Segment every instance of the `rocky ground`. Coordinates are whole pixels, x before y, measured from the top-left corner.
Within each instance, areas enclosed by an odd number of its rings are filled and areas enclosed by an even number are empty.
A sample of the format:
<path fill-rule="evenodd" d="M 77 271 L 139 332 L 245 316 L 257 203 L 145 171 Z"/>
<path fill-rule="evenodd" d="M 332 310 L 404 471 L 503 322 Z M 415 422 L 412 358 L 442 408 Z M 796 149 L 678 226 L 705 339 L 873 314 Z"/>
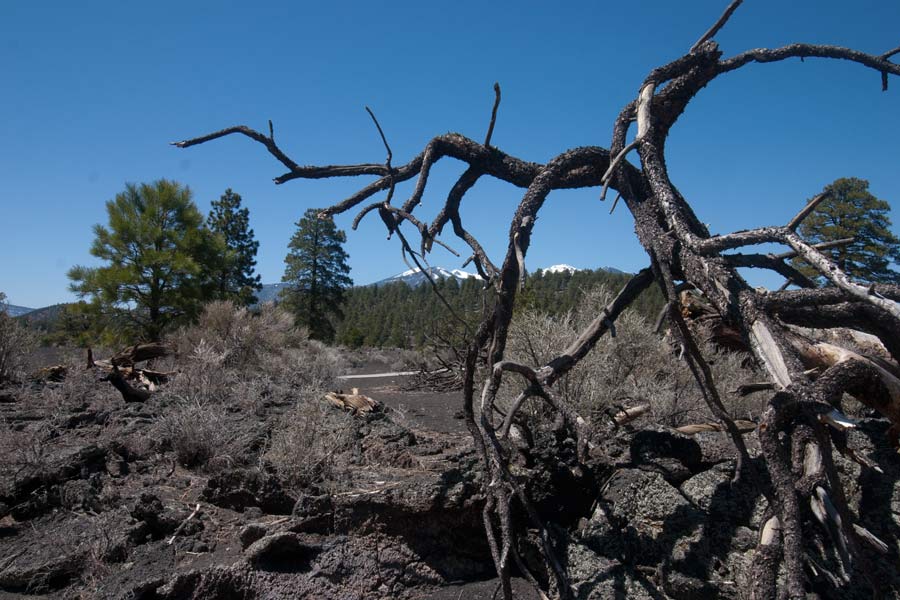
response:
<path fill-rule="evenodd" d="M 370 378 L 343 382 L 384 403 L 387 411 L 353 417 L 331 408 L 324 426 L 349 427 L 354 441 L 335 455 L 335 479 L 322 485 L 294 486 L 263 460 L 219 464 L 216 468 L 188 469 L 177 462 L 172 450 L 154 443 L 155 424 L 168 409 L 163 395 L 142 404 L 126 404 L 104 383 L 75 403 L 37 402 L 35 390 L 6 390 L 0 407 L 7 467 L 0 482 L 0 598 L 268 599 L 293 598 L 490 598 L 497 587 L 482 527 L 479 468 L 455 395 L 402 391 L 402 378 Z M 731 484 L 735 455 L 723 434 L 711 432 L 688 436 L 646 422 L 596 435 L 589 465 L 574 464 L 571 440 L 540 433 L 522 452 L 516 467 L 555 536 L 579 598 L 744 598 L 765 505 L 757 489 Z M 885 421 L 868 418 L 848 434 L 851 444 L 866 451 L 882 472 L 840 459 L 838 465 L 850 484 L 850 502 L 865 526 L 890 545 L 875 565 L 880 577 L 898 589 L 898 540 L 900 536 L 900 458 L 887 442 Z M 229 405 L 227 417 L 254 445 L 290 407 L 280 400 L 251 406 Z M 537 574 L 545 573 L 529 540 L 524 540 L 521 553 Z M 841 572 L 825 549 L 819 573 Z M 515 588 L 520 598 L 538 598 L 525 582 L 517 578 Z"/>

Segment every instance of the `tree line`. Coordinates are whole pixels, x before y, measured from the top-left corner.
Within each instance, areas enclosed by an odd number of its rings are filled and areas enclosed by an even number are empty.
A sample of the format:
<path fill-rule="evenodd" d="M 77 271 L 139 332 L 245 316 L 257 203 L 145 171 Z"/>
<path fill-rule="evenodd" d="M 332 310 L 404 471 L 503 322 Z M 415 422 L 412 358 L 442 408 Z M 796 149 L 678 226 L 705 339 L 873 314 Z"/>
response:
<path fill-rule="evenodd" d="M 163 179 L 152 183 L 130 184 L 106 204 L 108 225 L 95 225 L 91 254 L 105 263 L 98 267 L 74 266 L 69 272 L 71 288 L 82 301 L 61 308 L 50 326 L 49 341 L 89 344 L 161 339 L 168 332 L 195 319 L 206 302 L 226 299 L 242 306 L 253 306 L 262 281 L 255 269 L 259 244 L 249 223 L 249 212 L 239 195 L 228 188 L 204 218 L 186 185 Z M 452 278 L 436 282 L 437 295 L 429 284 L 412 288 L 403 283 L 351 288 L 349 257 L 343 248 L 346 235 L 316 209 L 308 209 L 300 220 L 288 246 L 282 281 L 288 284 L 280 299 L 312 337 L 352 347 L 421 347 L 435 340 L 453 337 L 480 322 L 483 307 L 489 305 L 493 288 L 474 278 L 460 282 Z M 852 278 L 863 282 L 900 283 L 900 274 L 890 267 L 900 261 L 900 241 L 891 232 L 890 205 L 869 192 L 867 180 L 843 177 L 824 188 L 827 197 L 801 225 L 803 236 L 815 243 L 844 240 L 826 251 Z M 529 276 L 516 304 L 517 310 L 534 309 L 556 316 L 572 309 L 583 292 L 601 285 L 617 290 L 629 279 L 629 274 L 590 270 L 571 273 L 536 273 Z M 654 287 L 637 300 L 634 309 L 651 320 L 662 306 L 662 296 Z M 795 259 L 796 269 L 816 279 L 813 269 Z"/>
<path fill-rule="evenodd" d="M 413 287 L 402 281 L 348 289 L 342 310 L 343 318 L 337 323 L 335 342 L 350 347 L 387 347 L 418 348 L 454 339 L 477 326 L 485 306 L 489 306 L 495 290 L 482 280 L 474 278 L 462 280 L 447 278 L 435 282 L 434 288 L 426 283 Z M 527 278 L 525 288 L 517 302 L 517 310 L 536 310 L 554 317 L 573 310 L 586 292 L 603 285 L 612 291 L 620 288 L 631 278 L 630 274 L 599 269 L 555 272 L 538 271 Z M 635 310 L 652 320 L 664 304 L 658 289 L 652 288 L 636 302 Z"/>

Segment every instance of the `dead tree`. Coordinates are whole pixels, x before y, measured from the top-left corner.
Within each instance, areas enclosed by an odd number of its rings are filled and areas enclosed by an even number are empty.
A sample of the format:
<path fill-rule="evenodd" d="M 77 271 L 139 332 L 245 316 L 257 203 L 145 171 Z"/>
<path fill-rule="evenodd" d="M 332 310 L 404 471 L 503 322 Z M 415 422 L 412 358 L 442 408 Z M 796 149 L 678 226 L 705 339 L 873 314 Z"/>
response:
<path fill-rule="evenodd" d="M 726 325 L 738 332 L 769 376 L 774 392 L 757 428 L 771 485 L 767 493 L 770 515 L 762 529 L 755 561 L 754 598 L 804 598 L 809 583 L 805 574 L 803 513 L 810 510 L 837 535 L 844 559 L 866 574 L 866 544 L 872 544 L 871 534 L 857 527 L 834 466 L 831 427 L 841 427 L 840 401 L 845 391 L 900 426 L 900 380 L 878 365 L 859 356 L 802 338 L 790 326 L 824 327 L 849 326 L 879 337 L 894 359 L 900 359 L 900 288 L 885 285 L 865 286 L 852 281 L 826 255 L 797 235 L 797 227 L 823 198 L 816 198 L 787 224 L 712 236 L 668 176 L 664 148 L 670 130 L 695 96 L 718 77 L 751 64 L 812 57 L 848 60 L 881 73 L 883 91 L 890 75 L 900 75 L 900 66 L 890 61 L 900 47 L 878 56 L 831 45 L 793 44 L 775 49 L 754 49 L 727 58 L 712 39 L 742 1 L 734 0 L 717 22 L 681 57 L 650 72 L 629 104 L 618 115 L 609 149 L 582 146 L 562 153 L 545 164 L 523 161 L 491 145 L 500 93 L 499 86 L 486 138 L 481 143 L 454 132 L 433 138 L 420 154 L 402 166 L 393 166 L 391 150 L 379 125 L 388 156 L 383 164 L 299 166 L 276 143 L 270 121 L 268 135 L 240 125 L 174 144 L 185 148 L 237 133 L 261 143 L 288 171 L 274 180 L 277 185 L 291 180 L 370 175 L 378 179 L 322 213 L 326 216 L 359 209 L 353 225 L 376 210 L 391 234 L 397 233 L 405 252 L 419 265 L 447 226 L 469 247 L 475 268 L 497 290 L 493 305 L 472 337 L 466 358 L 463 397 L 466 421 L 484 465 L 486 502 L 483 517 L 490 549 L 507 599 L 512 598 L 509 578 L 513 565 L 538 587 L 517 553 L 517 536 L 525 527 L 537 531 L 550 578 L 540 593 L 569 598 L 572 590 L 552 536 L 510 469 L 504 443 L 515 414 L 529 397 L 546 403 L 577 436 L 583 450 L 588 423 L 553 393 L 553 384 L 583 359 L 640 291 L 657 282 L 668 303 L 668 316 L 707 405 L 734 442 L 740 457 L 736 477 L 766 478 L 754 469 L 739 430 L 721 402 L 719 390 L 679 307 L 678 290 L 697 289 Z M 535 221 L 552 190 L 587 187 L 615 190 L 633 216 L 637 237 L 649 256 L 649 266 L 637 274 L 566 351 L 540 367 L 504 360 L 507 337 Z M 463 224 L 459 208 L 467 193 L 484 175 L 496 178 L 526 190 L 510 222 L 507 251 L 501 261 L 492 260 Z M 448 156 L 469 166 L 451 188 L 438 216 L 429 225 L 414 215 L 428 183 L 431 166 Z M 738 266 L 768 269 L 783 275 L 801 289 L 769 292 L 752 289 L 737 271 Z M 499 387 L 505 377 L 521 378 L 521 394 L 504 417 L 494 408 Z M 798 254 L 831 283 L 820 289 L 784 261 Z M 725 252 L 764 242 L 781 244 L 790 250 L 780 256 Z M 418 177 L 413 194 L 399 206 L 392 203 L 396 184 Z M 475 390 L 477 357 L 487 357 L 488 379 L 480 391 Z M 412 225 L 421 237 L 415 250 L 399 229 L 403 221 Z M 382 191 L 387 197 L 363 205 Z M 626 160 L 636 150 L 639 165 Z M 629 143 L 629 131 L 635 122 L 637 131 Z M 523 516 L 524 523 L 514 523 L 514 514 Z M 879 590 L 879 581 L 869 580 L 873 590 Z"/>

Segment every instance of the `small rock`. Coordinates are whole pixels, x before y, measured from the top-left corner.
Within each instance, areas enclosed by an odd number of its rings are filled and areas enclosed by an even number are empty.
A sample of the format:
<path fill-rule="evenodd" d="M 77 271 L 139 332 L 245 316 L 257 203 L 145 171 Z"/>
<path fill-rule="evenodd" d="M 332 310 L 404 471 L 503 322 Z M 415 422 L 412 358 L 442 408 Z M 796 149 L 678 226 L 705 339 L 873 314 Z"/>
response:
<path fill-rule="evenodd" d="M 239 533 L 239 538 L 242 549 L 246 550 L 249 546 L 266 535 L 268 529 L 260 523 L 252 523 L 251 524 L 244 526 Z"/>
<path fill-rule="evenodd" d="M 295 504 L 292 511 L 292 516 L 297 517 L 311 517 L 333 512 L 334 507 L 330 495 L 319 495 L 301 494 Z"/>
<path fill-rule="evenodd" d="M 648 427 L 634 434 L 630 443 L 631 460 L 635 465 L 652 464 L 660 459 L 675 459 L 692 473 L 698 473 L 702 468 L 703 457 L 700 446 L 690 437 L 665 427 L 656 425 Z M 666 461 L 659 463 L 665 466 Z"/>
<path fill-rule="evenodd" d="M 245 550 L 247 561 L 258 568 L 268 570 L 299 572 L 308 571 L 311 567 L 311 561 L 323 550 L 319 544 L 310 544 L 303 540 L 300 535 L 289 532 L 282 532 L 263 537 L 252 544 Z"/>
<path fill-rule="evenodd" d="M 693 600 L 697 598 L 718 598 L 719 594 L 716 587 L 707 582 L 683 574 L 678 572 L 669 573 L 664 587 L 667 594 L 676 600 Z"/>
<path fill-rule="evenodd" d="M 264 514 L 261 508 L 256 506 L 252 506 L 246 508 L 243 513 L 244 519 L 249 520 L 253 520 L 261 518 Z"/>
<path fill-rule="evenodd" d="M 708 470 L 695 475 L 680 486 L 681 493 L 696 506 L 701 509 L 708 512 L 713 506 L 714 499 L 722 495 L 725 487 L 729 485 L 734 472 L 734 463 L 722 463 Z"/>

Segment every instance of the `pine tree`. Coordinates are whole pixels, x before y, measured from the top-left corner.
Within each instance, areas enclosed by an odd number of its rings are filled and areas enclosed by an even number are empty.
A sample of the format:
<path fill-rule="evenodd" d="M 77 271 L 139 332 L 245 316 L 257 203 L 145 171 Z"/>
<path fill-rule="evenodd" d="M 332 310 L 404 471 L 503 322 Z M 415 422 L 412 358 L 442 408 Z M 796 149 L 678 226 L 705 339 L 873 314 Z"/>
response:
<path fill-rule="evenodd" d="M 341 317 L 345 289 L 353 284 L 349 275 L 348 256 L 342 246 L 346 239 L 345 233 L 337 229 L 331 217 L 319 218 L 317 209 L 309 209 L 297 223 L 297 230 L 289 244 L 289 252 L 285 259 L 286 270 L 282 280 L 290 286 L 281 293 L 287 307 L 297 316 L 298 321 L 309 329 L 311 337 L 322 340 L 332 340 L 335 330 L 332 320 Z"/>
<path fill-rule="evenodd" d="M 892 224 L 889 216 L 890 204 L 868 192 L 869 181 L 857 178 L 840 178 L 822 190 L 830 195 L 801 223 L 800 232 L 810 243 L 821 243 L 851 237 L 855 239 L 851 244 L 825 250 L 844 272 L 856 280 L 867 282 L 900 284 L 900 273 L 889 268 L 890 263 L 900 263 L 900 240 L 890 230 Z M 802 272 L 810 277 L 822 280 L 817 271 L 801 261 L 794 259 L 793 264 Z"/>
<path fill-rule="evenodd" d="M 73 267 L 67 275 L 72 279 L 71 290 L 83 298 L 90 297 L 94 308 L 118 328 L 123 328 L 130 334 L 149 341 L 158 341 L 169 327 L 196 317 L 209 292 L 208 273 L 204 266 L 211 256 L 221 255 L 224 251 L 223 241 L 204 226 L 203 217 L 192 200 L 190 189 L 175 182 L 160 180 L 151 184 L 127 185 L 125 191 L 106 203 L 110 226 L 94 225 L 95 239 L 90 251 L 92 255 L 107 262 L 106 266 L 91 268 L 80 266 Z"/>
<path fill-rule="evenodd" d="M 231 300 L 240 305 L 250 305 L 256 302 L 255 292 L 262 290 L 261 277 L 254 273 L 259 242 L 255 240 L 253 231 L 249 226 L 249 210 L 241 205 L 242 197 L 228 188 L 218 201 L 212 201 L 212 207 L 207 219 L 208 228 L 223 237 L 227 250 L 220 262 L 214 269 L 212 280 L 217 298 Z"/>

